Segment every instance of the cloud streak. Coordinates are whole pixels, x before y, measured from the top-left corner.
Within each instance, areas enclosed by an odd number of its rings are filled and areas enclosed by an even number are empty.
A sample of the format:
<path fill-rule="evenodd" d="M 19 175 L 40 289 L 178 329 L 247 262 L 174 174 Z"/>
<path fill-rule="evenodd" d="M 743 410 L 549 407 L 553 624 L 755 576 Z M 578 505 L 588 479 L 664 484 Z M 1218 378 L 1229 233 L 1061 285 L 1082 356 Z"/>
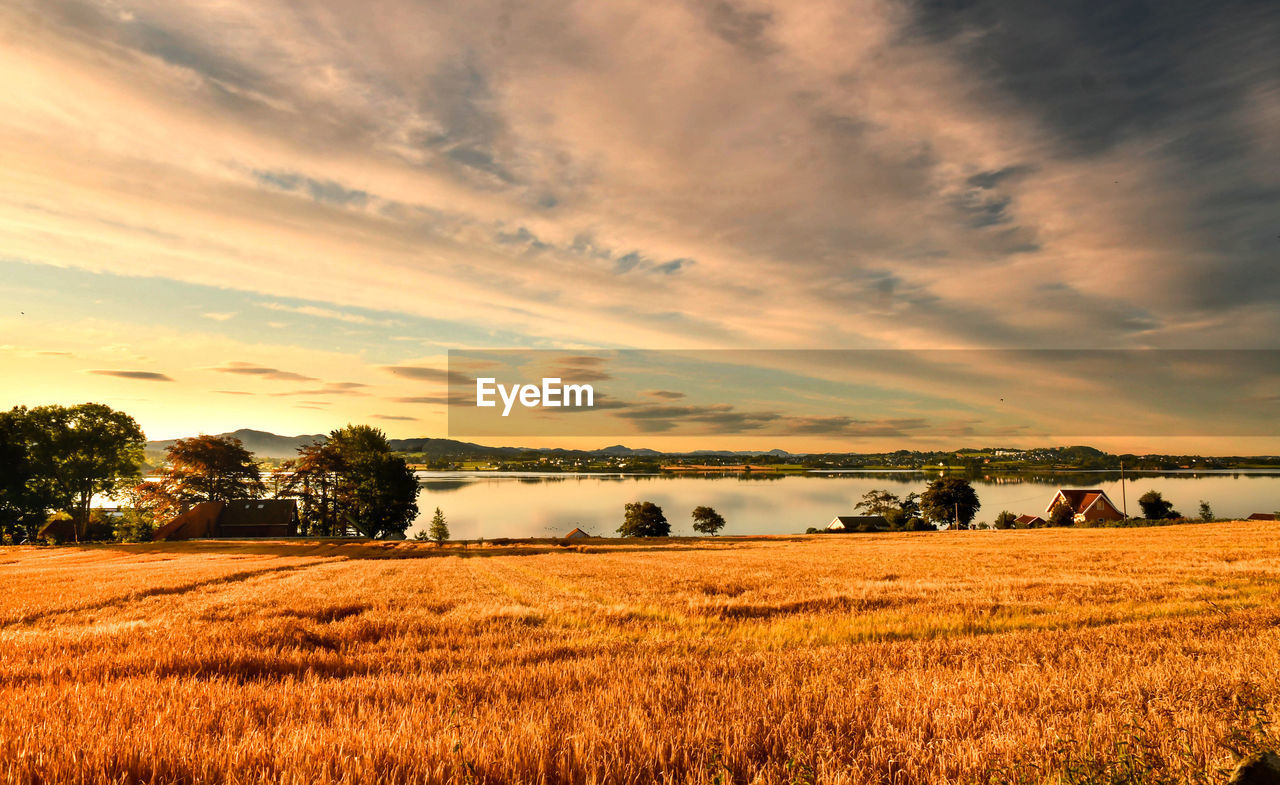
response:
<path fill-rule="evenodd" d="M 96 369 L 88 372 L 96 375 L 100 375 L 132 380 L 168 382 L 175 382 L 173 378 L 166 374 L 158 372 L 133 370 L 102 370 Z"/>
<path fill-rule="evenodd" d="M 257 365 L 246 362 L 236 361 L 211 369 L 221 373 L 249 376 L 278 381 L 315 381 L 314 377 L 270 367 Z"/>

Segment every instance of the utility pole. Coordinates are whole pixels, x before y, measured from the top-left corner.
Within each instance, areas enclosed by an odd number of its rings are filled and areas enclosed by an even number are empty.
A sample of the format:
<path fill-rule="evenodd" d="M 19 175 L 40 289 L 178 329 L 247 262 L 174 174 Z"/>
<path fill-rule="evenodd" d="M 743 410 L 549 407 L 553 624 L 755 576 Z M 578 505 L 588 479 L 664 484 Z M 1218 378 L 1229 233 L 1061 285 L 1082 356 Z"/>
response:
<path fill-rule="evenodd" d="M 958 507 L 958 501 L 955 504 L 955 514 L 956 528 L 959 529 L 961 525 Z"/>
<path fill-rule="evenodd" d="M 1127 494 L 1125 488 L 1124 465 L 1123 460 L 1120 464 L 1120 476 L 1122 496 L 1122 513 L 1127 521 Z"/>

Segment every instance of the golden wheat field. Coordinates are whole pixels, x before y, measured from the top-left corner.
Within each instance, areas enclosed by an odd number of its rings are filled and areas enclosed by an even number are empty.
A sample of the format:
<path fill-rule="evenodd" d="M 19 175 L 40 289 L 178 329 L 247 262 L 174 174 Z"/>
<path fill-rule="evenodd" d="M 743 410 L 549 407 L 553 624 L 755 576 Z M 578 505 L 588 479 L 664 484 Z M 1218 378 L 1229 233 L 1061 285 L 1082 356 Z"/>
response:
<path fill-rule="evenodd" d="M 683 540 L 652 544 L 613 540 L 570 548 L 551 545 L 445 547 L 414 543 L 190 543 L 0 550 L 0 781 L 18 783 L 782 783 L 968 783 L 1017 776 L 1045 780 L 1071 749 L 1109 749 L 1138 731 L 1170 759 L 1211 770 L 1231 760 L 1221 743 L 1246 708 L 1272 706 L 1280 694 L 1280 543 L 1273 523 L 1231 523 L 1148 529 L 1050 530 Z"/>

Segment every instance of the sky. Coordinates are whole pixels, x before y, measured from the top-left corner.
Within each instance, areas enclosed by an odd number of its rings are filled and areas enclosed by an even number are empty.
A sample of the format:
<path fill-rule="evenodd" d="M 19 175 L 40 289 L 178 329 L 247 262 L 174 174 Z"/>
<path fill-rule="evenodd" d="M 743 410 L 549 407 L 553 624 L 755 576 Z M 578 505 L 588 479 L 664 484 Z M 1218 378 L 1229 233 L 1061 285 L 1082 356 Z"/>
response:
<path fill-rule="evenodd" d="M 1280 350 L 1280 11 L 1273 2 L 822 2 L 463 2 L 8 0 L 0 15 L 0 406 L 100 401 L 132 413 L 154 439 L 248 427 L 295 435 L 366 421 L 397 437 L 449 435 L 446 386 L 449 350 L 773 350 L 791 384 L 818 391 L 828 367 L 806 350 L 1059 349 Z M 780 429 L 763 444 L 752 428 L 686 429 L 707 412 L 670 410 L 672 427 L 655 432 L 619 409 L 612 428 L 636 446 L 869 450 L 954 443 L 967 433 L 940 430 Z M 1258 436 L 1188 426 L 1224 409 L 1221 396 L 1181 401 L 1167 433 L 1090 443 L 1137 451 L 1280 452 L 1273 425 L 1259 421 Z M 769 401 L 779 417 L 873 422 L 891 415 L 877 401 L 951 394 L 928 370 L 863 393 Z M 1078 368 L 1057 389 L 1087 388 L 1090 402 L 1141 406 L 1129 379 Z M 1046 430 L 1076 435 L 1055 397 L 1033 402 Z M 728 388 L 703 392 L 699 405 L 745 409 Z"/>

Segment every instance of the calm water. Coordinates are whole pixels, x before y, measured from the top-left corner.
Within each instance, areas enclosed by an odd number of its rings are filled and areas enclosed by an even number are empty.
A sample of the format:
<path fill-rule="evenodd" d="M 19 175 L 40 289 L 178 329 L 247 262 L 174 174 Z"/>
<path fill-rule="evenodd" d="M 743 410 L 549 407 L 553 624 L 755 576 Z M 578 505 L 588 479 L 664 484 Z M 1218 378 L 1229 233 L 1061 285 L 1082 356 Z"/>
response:
<path fill-rule="evenodd" d="M 930 477 L 918 472 L 858 472 L 817 475 L 789 475 L 770 479 L 730 476 L 549 475 L 503 474 L 492 472 L 421 472 L 420 517 L 409 535 L 426 526 L 436 506 L 444 511 L 454 538 L 540 537 L 560 536 L 577 525 L 593 535 L 612 536 L 621 521 L 625 502 L 648 500 L 663 507 L 675 535 L 693 534 L 689 513 L 698 505 L 714 506 L 729 522 L 722 534 L 781 534 L 802 532 L 810 526 L 824 527 L 836 514 L 856 514 L 852 506 L 870 489 L 883 488 L 901 496 L 912 491 L 922 492 Z M 1208 501 L 1218 517 L 1247 517 L 1250 513 L 1280 511 L 1280 472 L 1139 474 L 1125 479 L 1129 514 L 1140 515 L 1137 498 L 1148 490 L 1158 490 L 1184 515 L 1196 516 L 1200 500 Z M 1119 507 L 1122 503 L 1120 484 L 1114 473 L 1092 475 L 1075 473 L 1058 477 L 1005 477 L 973 481 L 982 505 L 975 520 L 990 521 L 1002 510 L 1042 515 L 1057 487 L 1103 488 Z"/>

